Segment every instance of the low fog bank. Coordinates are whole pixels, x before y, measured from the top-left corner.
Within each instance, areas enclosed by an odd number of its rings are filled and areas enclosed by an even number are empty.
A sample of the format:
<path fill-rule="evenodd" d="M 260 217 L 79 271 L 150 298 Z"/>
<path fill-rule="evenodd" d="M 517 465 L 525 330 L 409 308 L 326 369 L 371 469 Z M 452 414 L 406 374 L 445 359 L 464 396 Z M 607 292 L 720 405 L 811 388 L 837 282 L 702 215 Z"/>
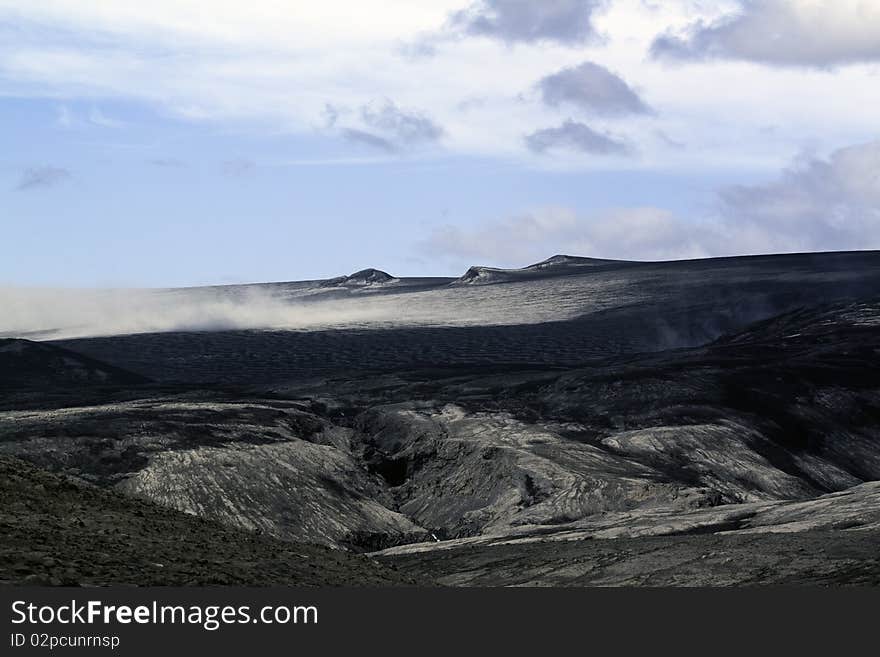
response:
<path fill-rule="evenodd" d="M 501 286 L 495 290 L 436 288 L 413 292 L 352 292 L 297 285 L 237 286 L 155 290 L 88 290 L 0 288 L 0 336 L 45 340 L 184 331 L 265 330 L 314 330 L 334 328 L 382 328 L 408 326 L 458 326 L 528 324 L 570 318 L 587 307 L 614 305 L 612 294 L 585 300 L 588 289 L 582 289 L 561 300 L 545 288 L 520 285 Z"/>
<path fill-rule="evenodd" d="M 355 303 L 349 300 L 332 300 L 311 302 L 286 298 L 281 294 L 254 287 L 233 289 L 201 288 L 170 290 L 83 290 L 0 288 L 0 337 L 16 337 L 32 339 L 58 339 L 157 332 L 186 331 L 211 331 L 245 329 L 304 329 L 341 324 L 348 325 L 381 321 L 387 313 L 367 302 Z"/>

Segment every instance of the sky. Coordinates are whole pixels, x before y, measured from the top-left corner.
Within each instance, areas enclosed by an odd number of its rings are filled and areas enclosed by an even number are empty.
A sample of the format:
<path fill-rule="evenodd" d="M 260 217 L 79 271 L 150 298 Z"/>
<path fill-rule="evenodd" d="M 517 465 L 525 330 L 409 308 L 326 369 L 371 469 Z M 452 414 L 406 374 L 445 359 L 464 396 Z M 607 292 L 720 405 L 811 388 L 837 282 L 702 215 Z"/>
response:
<path fill-rule="evenodd" d="M 101 287 L 159 287 L 326 278 L 373 266 L 397 275 L 459 275 L 472 264 L 517 268 L 559 253 L 609 258 L 657 260 L 743 254 L 880 248 L 880 3 L 875 0 L 662 0 L 249 0 L 0 0 L 0 286 Z"/>

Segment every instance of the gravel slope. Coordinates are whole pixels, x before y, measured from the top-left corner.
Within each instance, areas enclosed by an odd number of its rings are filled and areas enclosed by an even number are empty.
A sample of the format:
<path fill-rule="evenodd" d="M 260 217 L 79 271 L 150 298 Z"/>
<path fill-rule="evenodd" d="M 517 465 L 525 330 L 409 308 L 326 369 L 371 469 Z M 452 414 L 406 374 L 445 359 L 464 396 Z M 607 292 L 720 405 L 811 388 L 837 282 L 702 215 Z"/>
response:
<path fill-rule="evenodd" d="M 85 485 L 39 469 L 15 458 L 0 457 L 0 583 L 51 585 L 228 585 L 285 586 L 371 586 L 411 584 L 414 580 L 367 558 L 336 550 L 272 539 Z"/>

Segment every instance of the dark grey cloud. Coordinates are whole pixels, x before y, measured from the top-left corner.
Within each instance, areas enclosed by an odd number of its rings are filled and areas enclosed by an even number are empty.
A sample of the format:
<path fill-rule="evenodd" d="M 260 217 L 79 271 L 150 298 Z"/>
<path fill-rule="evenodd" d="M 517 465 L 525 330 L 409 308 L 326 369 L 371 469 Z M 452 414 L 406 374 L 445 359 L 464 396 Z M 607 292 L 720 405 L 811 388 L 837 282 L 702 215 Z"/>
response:
<path fill-rule="evenodd" d="M 568 104 L 592 114 L 607 116 L 618 116 L 630 114 L 647 114 L 652 112 L 635 91 L 620 77 L 600 65 L 590 62 L 585 62 L 580 65 L 563 69 L 540 80 L 538 84 L 544 103 L 552 107 Z"/>
<path fill-rule="evenodd" d="M 751 61 L 770 65 L 827 68 L 858 62 L 880 61 L 880 4 L 873 0 L 830 0 L 807 2 L 800 0 L 740 0 L 738 10 L 714 22 L 694 22 L 681 34 L 663 34 L 652 43 L 651 53 L 657 58 L 677 60 L 732 59 Z"/>
<path fill-rule="evenodd" d="M 443 128 L 419 111 L 402 109 L 389 99 L 382 103 L 365 105 L 360 108 L 360 117 L 366 129 L 356 128 L 342 128 L 341 133 L 347 140 L 369 146 L 388 153 L 401 152 L 421 144 L 438 141 L 444 134 Z M 335 107 L 332 114 L 333 119 L 331 126 L 336 124 L 342 112 Z"/>
<path fill-rule="evenodd" d="M 388 140 L 382 137 L 372 133 L 356 129 L 347 128 L 342 130 L 343 137 L 349 141 L 361 144 L 384 151 L 388 153 L 392 153 L 398 150 L 395 144 Z"/>
<path fill-rule="evenodd" d="M 16 186 L 17 190 L 24 191 L 55 186 L 71 178 L 72 174 L 68 169 L 54 166 L 43 166 L 39 167 L 29 168 L 23 172 L 20 182 Z"/>
<path fill-rule="evenodd" d="M 567 45 L 581 45 L 600 39 L 593 22 L 594 14 L 606 4 L 606 0 L 478 0 L 465 9 L 450 15 L 449 28 L 464 34 L 494 38 L 510 44 L 517 43 L 554 42 Z"/>
<path fill-rule="evenodd" d="M 381 107 L 375 107 L 370 105 L 362 107 L 361 114 L 365 124 L 393 138 L 396 143 L 410 145 L 422 142 L 431 142 L 440 139 L 444 133 L 442 128 L 420 112 L 403 110 L 390 101 L 386 101 Z"/>
<path fill-rule="evenodd" d="M 601 155 L 626 155 L 631 153 L 631 147 L 625 142 L 608 134 L 599 132 L 582 123 L 569 119 L 559 126 L 538 130 L 524 137 L 526 145 L 532 152 L 541 153 L 554 150 L 566 150 Z"/>

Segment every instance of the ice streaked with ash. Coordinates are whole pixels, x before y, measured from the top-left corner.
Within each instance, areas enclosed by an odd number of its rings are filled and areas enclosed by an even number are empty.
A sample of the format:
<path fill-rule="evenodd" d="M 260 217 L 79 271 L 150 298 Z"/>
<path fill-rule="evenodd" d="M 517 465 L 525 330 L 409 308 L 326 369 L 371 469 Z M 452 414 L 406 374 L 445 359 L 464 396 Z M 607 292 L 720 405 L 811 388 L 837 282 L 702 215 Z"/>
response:
<path fill-rule="evenodd" d="M 564 320 L 657 299 L 658 295 L 716 294 L 715 287 L 743 297 L 743 312 L 767 316 L 781 308 L 759 290 L 744 290 L 744 286 L 794 284 L 803 287 L 799 294 L 809 300 L 811 286 L 820 297 L 833 285 L 840 290 L 864 285 L 867 273 L 850 264 L 864 259 L 872 269 L 870 254 L 843 259 L 840 254 L 813 255 L 793 270 L 789 269 L 792 256 L 737 258 L 648 264 L 559 255 L 518 270 L 474 266 L 459 278 L 399 278 L 372 268 L 347 276 L 315 281 L 167 289 L 91 290 L 0 288 L 0 305 L 4 310 L 0 325 L 0 337 L 23 337 L 33 339 L 59 339 L 183 331 L 274 330 L 318 330 L 335 328 L 444 327 L 528 325 Z"/>
<path fill-rule="evenodd" d="M 467 290 L 468 278 L 397 278 L 378 270 L 369 269 L 347 276 L 317 281 L 152 290 L 109 290 L 1 289 L 0 300 L 5 310 L 0 329 L 0 336 L 51 339 L 179 331 L 216 331 L 240 329 L 275 329 L 308 330 L 332 328 L 378 328 L 390 326 L 466 326 L 486 324 L 501 325 L 542 322 L 569 318 L 582 311 L 605 308 L 633 296 L 628 293 L 622 297 L 613 277 L 601 277 L 594 280 L 557 280 L 552 290 L 532 285 L 522 286 L 515 283 L 536 278 L 528 268 L 521 270 L 490 270 L 495 273 L 477 283 L 508 282 L 507 286 L 495 289 L 488 300 L 485 292 Z M 559 295 L 549 304 L 547 294 Z"/>

